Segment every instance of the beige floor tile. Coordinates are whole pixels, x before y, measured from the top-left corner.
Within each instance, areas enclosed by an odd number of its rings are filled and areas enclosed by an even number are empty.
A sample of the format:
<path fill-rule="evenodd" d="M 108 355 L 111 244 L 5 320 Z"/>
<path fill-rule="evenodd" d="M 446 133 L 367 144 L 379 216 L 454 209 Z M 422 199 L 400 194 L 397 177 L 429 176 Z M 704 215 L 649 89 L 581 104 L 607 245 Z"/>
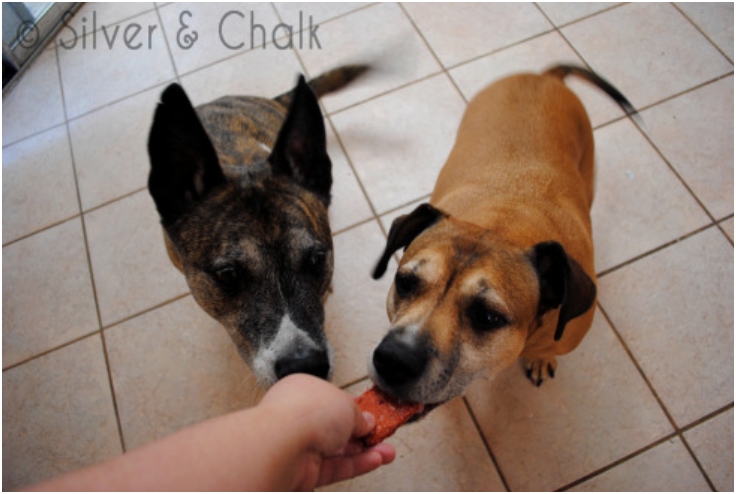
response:
<path fill-rule="evenodd" d="M 315 2 L 303 3 L 277 2 L 274 6 L 283 22 L 293 27 L 296 32 L 301 25 L 305 29 L 309 30 L 310 22 L 310 17 L 313 25 L 344 15 L 369 5 L 369 3 L 355 2 Z M 319 29 L 316 30 L 317 36 L 321 35 Z"/>
<path fill-rule="evenodd" d="M 556 26 L 562 26 L 569 23 L 605 10 L 617 5 L 616 3 L 596 2 L 541 2 L 539 6 Z"/>
<path fill-rule="evenodd" d="M 582 61 L 558 33 L 555 32 L 543 35 L 524 43 L 502 50 L 451 70 L 450 74 L 468 100 L 491 83 L 504 77 L 523 72 L 539 73 L 556 64 L 571 64 L 579 66 L 583 65 Z M 570 76 L 565 82 L 581 99 L 588 113 L 593 126 L 599 126 L 623 115 L 623 111 L 604 93 L 590 84 Z"/>
<path fill-rule="evenodd" d="M 391 281 L 391 276 L 385 276 L 379 281 L 374 281 L 370 274 L 385 245 L 385 239 L 376 222 L 374 221 L 349 230 L 334 237 L 335 266 L 332 284 L 333 291 L 329 296 L 325 308 L 325 326 L 327 335 L 334 351 L 335 369 L 332 381 L 340 386 L 353 382 L 366 376 L 369 356 L 387 330 L 389 325 L 385 309 L 385 301 Z M 396 268 L 392 263 L 389 267 L 389 273 Z"/>
<path fill-rule="evenodd" d="M 596 189 L 592 212 L 592 219 L 597 271 L 601 272 L 708 224 L 709 220 L 706 214 L 655 151 L 629 120 L 623 120 L 595 131 L 596 149 Z"/>
<path fill-rule="evenodd" d="M 734 77 L 728 77 L 651 108 L 641 114 L 647 132 L 654 143 L 715 218 L 721 218 L 734 212 L 733 166 L 734 152 L 734 99 Z"/>
<path fill-rule="evenodd" d="M 705 231 L 615 271 L 599 280 L 599 300 L 661 399 L 678 425 L 684 426 L 721 407 L 733 402 L 733 247 L 716 227 Z"/>
<path fill-rule="evenodd" d="M 406 3 L 405 8 L 431 47 L 446 68 L 553 29 L 541 12 L 531 3 Z"/>
<path fill-rule="evenodd" d="M 91 261 L 102 321 L 105 326 L 188 292 L 184 277 L 171 263 L 166 253 L 162 232 L 154 204 L 147 189 L 87 214 L 85 218 Z"/>
<path fill-rule="evenodd" d="M 74 219 L 3 248 L 3 366 L 7 367 L 99 329 L 81 223 L 79 219 Z"/>
<path fill-rule="evenodd" d="M 734 416 L 733 407 L 731 409 L 685 432 L 683 436 L 694 452 L 706 473 L 718 491 L 734 491 L 734 445 Z"/>
<path fill-rule="evenodd" d="M 311 77 L 312 77 L 344 64 L 368 63 L 372 69 L 352 84 L 348 90 L 326 96 L 323 100 L 324 107 L 330 113 L 362 101 L 440 71 L 439 66 L 421 38 L 398 5 L 394 4 L 379 4 L 360 10 L 320 26 L 318 36 L 322 49 L 305 47 L 299 50 L 299 55 Z"/>
<path fill-rule="evenodd" d="M 704 2 L 702 3 L 678 3 L 677 6 L 733 61 L 734 57 L 734 36 L 733 32 L 734 26 L 734 8 L 733 3 L 728 3 Z"/>
<path fill-rule="evenodd" d="M 458 398 L 434 410 L 419 422 L 407 425 L 386 441 L 395 446 L 397 453 L 394 463 L 368 475 L 328 487 L 323 491 L 388 491 L 392 492 L 423 491 L 505 491 L 504 486 L 490 458 L 462 399 Z M 367 380 L 348 388 L 348 392 L 358 396 L 372 384 Z"/>
<path fill-rule="evenodd" d="M 490 383 L 480 381 L 472 385 L 466 395 L 511 490 L 533 491 L 558 489 L 647 445 L 673 431 L 670 424 L 604 318 L 598 312 L 592 327 L 579 347 L 571 353 L 558 359 L 559 366 L 555 378 L 547 381 L 537 388 L 524 376 L 521 364 L 514 365 Z"/>
<path fill-rule="evenodd" d="M 335 115 L 331 118 L 361 181 L 378 213 L 403 205 L 431 192 L 442 165 L 450 152 L 465 105 L 457 91 L 445 75 L 440 75 L 383 96 Z"/>
<path fill-rule="evenodd" d="M 108 459 L 122 453 L 100 336 L 95 335 L 3 373 L 3 490 L 14 490 L 59 474 Z"/>
<path fill-rule="evenodd" d="M 169 46 L 179 75 L 184 75 L 192 71 L 242 52 L 254 49 L 276 52 L 280 49 L 272 44 L 263 49 L 264 43 L 271 43 L 275 36 L 277 40 L 286 33 L 284 29 L 276 29 L 279 23 L 278 19 L 271 5 L 264 3 L 171 3 L 159 9 Z M 284 41 L 280 46 L 286 47 L 288 42 Z"/>
<path fill-rule="evenodd" d="M 66 126 L 59 126 L 19 142 L 3 149 L 3 220 L 2 231 L 4 244 L 79 214 L 79 208 Z"/>
<path fill-rule="evenodd" d="M 661 100 L 733 70 L 733 66 L 723 56 L 701 33 L 670 4 L 639 3 L 626 5 L 600 14 L 563 28 L 562 33 L 592 68 L 616 83 L 619 89 L 639 108 Z"/>
<path fill-rule="evenodd" d="M 331 231 L 335 233 L 372 217 L 372 212 L 370 206 L 346 157 L 329 123 L 325 122 L 327 130 L 327 150 L 332 162 L 332 175 L 333 179 L 332 196 L 329 212 Z"/>
<path fill-rule="evenodd" d="M 6 146 L 25 137 L 50 128 L 64 122 L 64 111 L 59 80 L 57 60 L 55 50 L 49 49 L 40 54 L 15 87 L 10 90 L 8 94 L 3 96 L 2 107 L 2 144 Z"/>
<path fill-rule="evenodd" d="M 580 492 L 642 491 L 655 492 L 708 491 L 709 487 L 691 456 L 678 437 L 667 441 L 575 487 L 571 491 Z"/>
<path fill-rule="evenodd" d="M 158 439 L 185 427 L 228 412 L 255 404 L 263 393 L 249 369 L 238 353 L 226 330 L 200 308 L 190 295 L 181 299 L 106 330 L 105 335 L 112 376 L 126 449 L 130 450 L 153 440 Z"/>
<path fill-rule="evenodd" d="M 119 100 L 137 92 L 156 86 L 174 78 L 174 73 L 156 11 L 137 16 L 134 23 L 141 27 L 136 31 L 136 26 L 126 22 L 115 25 L 121 27 L 110 49 L 104 36 L 98 34 L 94 48 L 92 35 L 79 39 L 73 47 L 66 49 L 61 44 L 58 50 L 62 84 L 68 117 L 73 118 L 112 102 Z M 125 29 L 130 29 L 128 36 L 130 48 L 124 43 Z"/>
<path fill-rule="evenodd" d="M 276 97 L 292 89 L 295 85 L 299 74 L 303 71 L 293 50 L 277 50 L 269 48 L 265 50 L 256 49 L 228 59 L 182 77 L 182 83 L 194 105 L 200 105 L 228 95 L 256 96 L 270 98 Z"/>
<path fill-rule="evenodd" d="M 134 17 L 152 10 L 156 7 L 152 2 L 135 2 L 131 3 L 115 2 L 89 2 L 83 4 L 75 14 L 69 19 L 56 37 L 56 43 L 63 42 L 66 46 L 70 46 L 76 41 L 81 44 L 81 37 L 97 31 L 97 43 L 105 44 L 108 39 L 112 40 L 113 36 L 122 36 L 128 24 L 139 23 Z M 113 25 L 123 22 L 116 35 Z M 104 26 L 106 31 L 101 31 Z"/>
<path fill-rule="evenodd" d="M 140 189 L 146 187 L 150 167 L 147 150 L 148 135 L 156 105 L 165 86 L 160 86 L 122 101 L 102 108 L 70 122 L 69 126 L 83 210 L 88 210 Z"/>

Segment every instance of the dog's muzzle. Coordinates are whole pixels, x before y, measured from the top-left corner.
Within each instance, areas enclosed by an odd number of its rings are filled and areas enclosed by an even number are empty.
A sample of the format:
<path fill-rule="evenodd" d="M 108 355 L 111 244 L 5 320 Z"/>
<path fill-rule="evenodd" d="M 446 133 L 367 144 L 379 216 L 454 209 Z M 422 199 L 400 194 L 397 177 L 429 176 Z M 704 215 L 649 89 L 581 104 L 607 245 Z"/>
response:
<path fill-rule="evenodd" d="M 302 373 L 309 374 L 323 379 L 327 379 L 331 369 L 328 353 L 325 351 L 310 348 L 300 352 L 295 352 L 277 360 L 274 365 L 274 370 L 277 380 L 279 380 L 291 374 Z"/>
<path fill-rule="evenodd" d="M 274 336 L 267 344 L 261 346 L 256 353 L 252 361 L 252 368 L 257 377 L 264 385 L 269 386 L 288 375 L 299 373 L 310 374 L 323 379 L 329 380 L 332 370 L 333 352 L 328 342 L 324 341 L 319 342 L 312 338 L 308 333 L 297 326 L 287 314 L 284 315 Z"/>

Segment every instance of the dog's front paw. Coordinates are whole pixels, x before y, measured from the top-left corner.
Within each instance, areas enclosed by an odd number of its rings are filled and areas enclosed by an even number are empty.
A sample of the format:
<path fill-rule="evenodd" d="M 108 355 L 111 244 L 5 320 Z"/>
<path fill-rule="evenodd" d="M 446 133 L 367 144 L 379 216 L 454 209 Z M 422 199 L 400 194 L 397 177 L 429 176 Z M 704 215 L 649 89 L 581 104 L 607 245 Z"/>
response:
<path fill-rule="evenodd" d="M 557 365 L 556 358 L 552 357 L 547 359 L 540 359 L 528 361 L 525 360 L 526 375 L 535 386 L 539 387 L 546 378 L 554 378 Z"/>

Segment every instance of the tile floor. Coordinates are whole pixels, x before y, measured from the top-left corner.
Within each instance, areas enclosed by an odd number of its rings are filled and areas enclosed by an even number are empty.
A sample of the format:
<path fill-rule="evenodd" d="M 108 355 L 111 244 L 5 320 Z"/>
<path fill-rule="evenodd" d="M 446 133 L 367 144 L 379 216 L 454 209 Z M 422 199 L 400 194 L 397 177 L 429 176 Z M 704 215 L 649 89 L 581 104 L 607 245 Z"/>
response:
<path fill-rule="evenodd" d="M 397 462 L 379 472 L 333 487 L 344 490 L 733 490 L 733 271 L 733 4 L 316 4 L 162 5 L 140 4 L 87 4 L 3 101 L 3 489 L 14 489 L 74 468 L 111 457 L 193 423 L 256 402 L 260 393 L 224 331 L 194 304 L 182 277 L 167 261 L 153 204 L 147 192 L 146 137 L 155 103 L 165 84 L 180 80 L 196 104 L 229 93 L 275 96 L 290 87 L 299 71 L 312 76 L 343 63 L 370 62 L 375 70 L 348 89 L 324 98 L 335 183 L 331 215 L 336 251 L 335 289 L 327 304 L 327 330 L 336 351 L 335 383 L 357 393 L 367 386 L 365 360 L 388 326 L 383 304 L 390 277 L 374 283 L 368 274 L 383 245 L 391 220 L 429 195 L 468 99 L 494 78 L 522 70 L 539 70 L 557 61 L 587 64 L 618 86 L 640 110 L 643 125 L 624 117 L 615 105 L 587 84 L 570 80 L 592 115 L 598 147 L 597 196 L 593 211 L 600 298 L 593 328 L 578 350 L 560 359 L 559 376 L 536 389 L 515 365 L 492 383 L 477 382 L 467 393 L 395 435 Z M 124 28 L 141 25 L 138 51 L 121 42 Z M 321 48 L 309 46 L 308 17 L 320 25 L 316 33 Z M 280 21 L 293 26 L 293 46 L 289 46 L 285 28 L 274 29 Z M 184 36 L 195 31 L 198 43 L 184 50 Z M 110 49 L 105 39 L 118 25 L 121 33 Z M 299 12 L 305 25 L 299 47 Z"/>

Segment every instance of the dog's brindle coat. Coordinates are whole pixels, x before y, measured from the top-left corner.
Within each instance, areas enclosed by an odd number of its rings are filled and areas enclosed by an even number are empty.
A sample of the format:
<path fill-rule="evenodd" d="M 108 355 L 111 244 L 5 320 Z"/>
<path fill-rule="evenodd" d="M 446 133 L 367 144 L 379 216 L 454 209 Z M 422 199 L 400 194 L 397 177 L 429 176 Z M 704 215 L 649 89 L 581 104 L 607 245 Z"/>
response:
<path fill-rule="evenodd" d="M 333 246 L 327 211 L 330 201 L 331 163 L 326 151 L 325 128 L 317 97 L 340 88 L 364 71 L 365 67 L 349 66 L 329 72 L 307 84 L 302 76 L 294 90 L 275 99 L 231 96 L 194 108 L 181 87 L 173 83 L 164 92 L 156 110 L 148 144 L 151 166 L 148 186 L 160 215 L 169 258 L 183 274 L 197 303 L 226 328 L 241 354 L 264 387 L 291 373 L 302 372 L 329 379 L 332 367 L 332 351 L 324 333 L 324 300 L 329 290 L 333 269 Z"/>
<path fill-rule="evenodd" d="M 406 248 L 387 298 L 387 309 L 392 328 L 373 352 L 368 372 L 378 386 L 403 399 L 436 405 L 462 393 L 470 382 L 479 377 L 491 378 L 521 356 L 526 362 L 528 375 L 537 386 L 547 377 L 553 377 L 557 365 L 555 357 L 574 350 L 592 324 L 596 291 L 590 213 L 593 197 L 593 136 L 590 122 L 580 101 L 563 83 L 564 76 L 571 73 L 591 81 L 608 93 L 629 113 L 635 113 L 630 104 L 615 88 L 588 70 L 561 65 L 540 75 L 525 74 L 502 79 L 481 92 L 470 102 L 461 123 L 453 149 L 442 170 L 430 200 L 410 214 L 399 217 L 392 224 L 384 253 L 374 271 L 374 278 L 383 275 L 390 257 L 398 248 Z"/>

